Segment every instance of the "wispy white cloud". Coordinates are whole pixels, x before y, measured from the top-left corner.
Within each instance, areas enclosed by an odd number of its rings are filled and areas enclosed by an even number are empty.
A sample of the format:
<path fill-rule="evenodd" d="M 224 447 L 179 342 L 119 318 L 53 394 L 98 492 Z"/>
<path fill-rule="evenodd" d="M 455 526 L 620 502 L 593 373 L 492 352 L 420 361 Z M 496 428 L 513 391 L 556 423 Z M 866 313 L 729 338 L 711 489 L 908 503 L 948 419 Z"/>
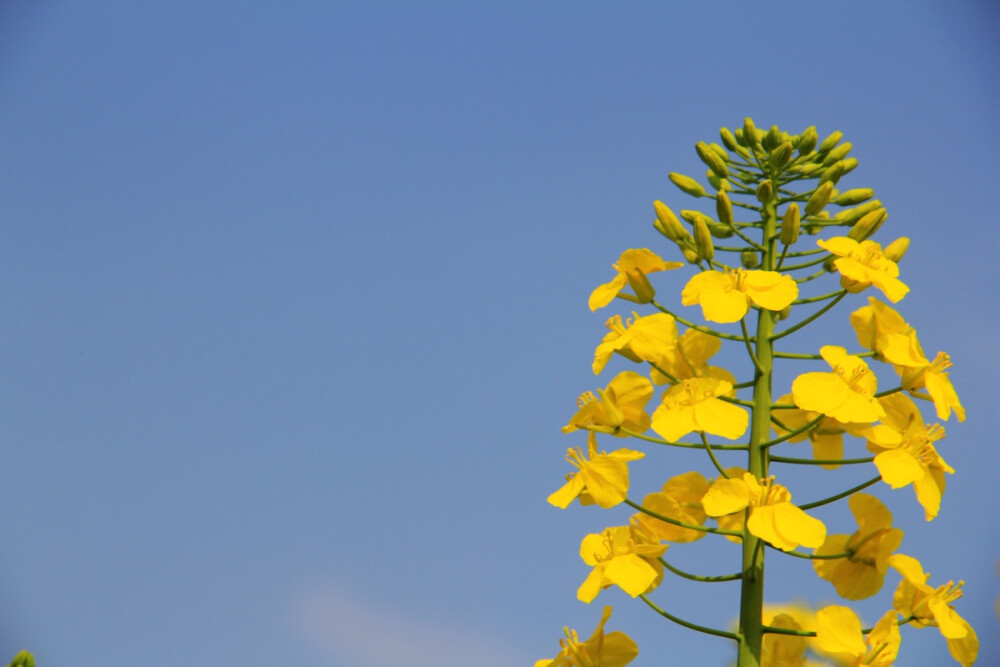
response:
<path fill-rule="evenodd" d="M 322 585 L 299 593 L 292 604 L 293 622 L 300 636 L 314 649 L 338 661 L 332 664 L 354 667 L 385 667 L 399 665 L 410 667 L 444 667 L 450 665 L 474 664 L 478 667 L 510 667 L 533 663 L 495 638 L 456 624 L 421 616 L 370 600 L 365 600 L 334 585 Z"/>

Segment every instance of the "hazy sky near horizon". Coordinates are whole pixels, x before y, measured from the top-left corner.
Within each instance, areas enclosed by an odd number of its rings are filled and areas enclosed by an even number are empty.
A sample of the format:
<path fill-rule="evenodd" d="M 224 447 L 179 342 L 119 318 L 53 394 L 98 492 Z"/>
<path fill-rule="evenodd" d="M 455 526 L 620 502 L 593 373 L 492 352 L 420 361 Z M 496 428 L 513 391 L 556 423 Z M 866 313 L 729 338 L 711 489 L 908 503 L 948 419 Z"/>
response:
<path fill-rule="evenodd" d="M 626 630 L 641 646 L 635 665 L 727 665 L 733 646 L 671 625 L 614 587 L 586 606 L 574 594 L 589 571 L 577 556 L 582 535 L 628 520 L 629 512 L 574 506 L 562 512 L 544 502 L 568 471 L 562 455 L 585 438 L 560 433 L 581 394 L 631 366 L 621 358 L 596 379 L 590 364 L 606 318 L 626 306 L 590 313 L 586 298 L 626 247 L 675 253 L 651 227 L 655 198 L 681 210 L 693 204 L 667 181 L 667 173 L 705 174 L 693 147 L 752 116 L 762 128 L 842 130 L 861 164 L 841 185 L 873 188 L 891 214 L 878 239 L 912 238 L 901 270 L 912 291 L 898 307 L 930 353 L 947 349 L 968 421 L 950 421 L 939 451 L 954 468 L 938 519 L 927 524 L 911 490 L 874 486 L 907 534 L 900 551 L 919 557 L 935 583 L 966 580 L 958 610 L 979 631 L 982 665 L 998 664 L 998 455 L 994 440 L 997 308 L 996 235 L 1000 7 L 976 2 L 791 3 L 127 2 L 0 4 L 0 416 L 4 425 L 0 493 L 0 661 L 26 647 L 47 667 L 301 664 L 334 667 L 517 665 L 555 654 L 564 625 L 589 636 L 605 603 L 616 609 L 608 628 Z M 735 614 L 733 583 L 703 589 L 671 578 L 654 596 L 669 610 L 699 623 L 725 625 Z M 835 592 L 803 563 L 768 554 L 768 600 L 833 604 Z M 703 457 L 649 449 L 632 480 L 639 496 L 686 469 L 712 470 Z M 739 555 L 733 545 L 704 541 L 667 552 L 676 565 L 704 573 L 734 571 Z M 938 630 L 905 628 L 900 664 L 917 667 L 951 663 Z M 868 294 L 849 299 L 805 344 L 852 343 L 846 317 Z M 885 591 L 859 607 L 872 623 L 889 604 L 898 576 L 889 573 Z M 819 496 L 820 475 L 788 485 L 801 502 Z M 833 532 L 853 532 L 846 508 L 823 515 Z M 677 303 L 683 278 L 665 274 L 654 283 Z M 838 478 L 853 485 L 875 474 L 852 469 Z"/>

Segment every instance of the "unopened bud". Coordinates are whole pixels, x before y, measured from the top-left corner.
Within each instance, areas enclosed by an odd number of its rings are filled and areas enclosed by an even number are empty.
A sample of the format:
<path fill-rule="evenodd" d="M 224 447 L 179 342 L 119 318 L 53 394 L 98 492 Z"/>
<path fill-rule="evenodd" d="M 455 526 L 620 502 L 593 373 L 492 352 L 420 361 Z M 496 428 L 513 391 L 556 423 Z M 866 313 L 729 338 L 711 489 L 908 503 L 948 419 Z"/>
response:
<path fill-rule="evenodd" d="M 626 272 L 626 278 L 634 293 L 636 298 L 636 302 L 641 304 L 650 303 L 655 297 L 655 291 L 644 272 L 640 268 L 636 268 Z"/>
<path fill-rule="evenodd" d="M 657 220 L 661 225 L 656 228 L 668 238 L 676 242 L 681 241 L 687 232 L 672 211 L 662 202 L 658 200 L 654 202 L 654 208 L 656 212 Z"/>
<path fill-rule="evenodd" d="M 824 160 L 824 165 L 830 165 L 842 159 L 849 153 L 852 148 L 851 142 L 844 142 L 829 152 Z"/>
<path fill-rule="evenodd" d="M 872 236 L 879 228 L 887 217 L 887 212 L 885 208 L 880 208 L 866 214 L 857 221 L 848 233 L 848 237 L 856 241 L 860 242 Z"/>
<path fill-rule="evenodd" d="M 751 270 L 758 268 L 760 264 L 759 256 L 757 252 L 752 250 L 746 250 L 741 253 L 741 263 L 744 268 Z"/>
<path fill-rule="evenodd" d="M 731 201 L 725 191 L 721 190 L 716 194 L 716 208 L 717 216 L 720 222 L 726 225 L 732 225 L 734 220 L 733 215 L 733 210 Z"/>
<path fill-rule="evenodd" d="M 770 156 L 769 160 L 772 167 L 777 168 L 783 167 L 788 161 L 793 151 L 793 147 L 791 143 L 786 141 L 773 150 Z"/>
<path fill-rule="evenodd" d="M 706 171 L 706 178 L 712 187 L 717 190 L 721 189 L 723 181 L 710 169 Z"/>
<path fill-rule="evenodd" d="M 724 160 L 705 142 L 698 142 L 695 147 L 700 159 L 720 178 L 726 178 L 728 175 L 728 168 Z"/>
<path fill-rule="evenodd" d="M 767 203 L 770 199 L 773 193 L 773 188 L 771 180 L 767 179 L 760 183 L 756 191 L 756 198 L 763 203 Z"/>
<path fill-rule="evenodd" d="M 726 148 L 733 151 L 737 151 L 738 142 L 732 132 L 727 127 L 722 127 L 720 130 L 720 136 L 722 141 Z"/>
<path fill-rule="evenodd" d="M 839 194 L 834 201 L 838 206 L 850 206 L 858 204 L 874 197 L 874 191 L 869 188 L 855 188 Z"/>
<path fill-rule="evenodd" d="M 858 165 L 858 160 L 852 157 L 841 161 L 844 165 L 844 174 L 848 173 L 855 169 Z"/>
<path fill-rule="evenodd" d="M 819 146 L 817 150 L 821 153 L 825 153 L 831 150 L 843 137 L 843 133 L 839 131 L 835 131 L 826 138 Z"/>
<path fill-rule="evenodd" d="M 828 272 L 832 272 L 836 271 L 835 262 L 839 257 L 832 255 L 823 261 L 823 268 Z"/>
<path fill-rule="evenodd" d="M 689 263 L 694 264 L 699 261 L 699 256 L 697 252 L 693 249 L 689 247 L 686 246 L 682 247 L 682 252 L 685 258 Z"/>
<path fill-rule="evenodd" d="M 810 153 L 816 146 L 818 139 L 816 128 L 811 126 L 801 133 L 797 148 L 800 156 L 804 156 Z"/>
<path fill-rule="evenodd" d="M 16 654 L 8 667 L 35 667 L 36 664 L 33 655 L 27 651 L 23 650 Z"/>
<path fill-rule="evenodd" d="M 789 318 L 792 307 L 793 306 L 789 305 L 783 309 L 777 312 L 776 321 L 781 321 Z"/>
<path fill-rule="evenodd" d="M 809 176 L 815 173 L 824 169 L 823 165 L 820 163 L 807 163 L 797 167 L 797 171 L 803 175 Z"/>
<path fill-rule="evenodd" d="M 782 143 L 782 134 L 777 125 L 773 125 L 768 132 L 767 132 L 762 141 L 762 146 L 765 150 L 772 151 Z"/>
<path fill-rule="evenodd" d="M 833 190 L 833 184 L 829 182 L 825 182 L 816 189 L 811 196 L 808 201 L 805 208 L 805 216 L 809 217 L 817 215 L 828 203 Z"/>
<path fill-rule="evenodd" d="M 682 209 L 680 212 L 680 217 L 685 221 L 693 226 L 698 217 L 704 215 L 700 211 L 687 209 Z"/>
<path fill-rule="evenodd" d="M 705 192 L 702 186 L 695 180 L 687 176 L 673 172 L 669 174 L 669 179 L 680 189 L 691 196 L 700 197 L 705 196 Z"/>
<path fill-rule="evenodd" d="M 709 230 L 714 238 L 718 238 L 723 239 L 732 237 L 735 233 L 735 229 L 728 225 L 719 224 L 709 220 L 708 224 Z"/>
<path fill-rule="evenodd" d="M 749 148 L 757 148 L 759 141 L 756 128 L 751 118 L 746 116 L 744 123 L 742 135 L 742 141 L 743 145 Z"/>
<path fill-rule="evenodd" d="M 725 148 L 717 143 L 712 142 L 707 145 L 724 161 L 728 162 L 730 158 Z"/>
<path fill-rule="evenodd" d="M 838 182 L 845 172 L 843 161 L 838 161 L 824 170 L 822 174 L 820 175 L 819 184 L 821 184 L 829 182 L 834 185 Z"/>
<path fill-rule="evenodd" d="M 797 241 L 800 228 L 800 210 L 798 204 L 793 202 L 789 205 L 784 214 L 780 228 L 780 239 L 782 244 L 786 246 L 792 245 Z"/>
<path fill-rule="evenodd" d="M 908 249 L 910 241 L 908 237 L 900 237 L 884 248 L 883 252 L 883 256 L 891 261 L 898 263 L 904 256 Z"/>
<path fill-rule="evenodd" d="M 694 236 L 699 257 L 706 260 L 710 260 L 714 258 L 714 246 L 705 216 L 700 216 L 695 220 L 694 227 Z"/>
<path fill-rule="evenodd" d="M 844 225 L 851 225 L 864 215 L 881 207 L 881 200 L 872 200 L 853 208 L 844 210 L 836 214 L 833 219 Z"/>

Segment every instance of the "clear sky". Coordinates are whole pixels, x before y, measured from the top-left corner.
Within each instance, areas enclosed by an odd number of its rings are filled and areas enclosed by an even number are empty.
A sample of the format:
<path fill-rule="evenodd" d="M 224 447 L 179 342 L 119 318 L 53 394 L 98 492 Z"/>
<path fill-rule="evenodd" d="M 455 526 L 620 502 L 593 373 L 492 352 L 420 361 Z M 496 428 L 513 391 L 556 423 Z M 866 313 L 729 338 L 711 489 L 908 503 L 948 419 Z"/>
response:
<path fill-rule="evenodd" d="M 608 312 L 590 313 L 586 298 L 626 247 L 673 251 L 651 226 L 655 198 L 681 209 L 692 203 L 668 182 L 668 172 L 705 173 L 692 147 L 751 116 L 762 126 L 844 132 L 861 164 L 843 184 L 874 189 L 891 214 L 879 238 L 912 237 L 901 271 L 912 292 L 899 307 L 930 352 L 947 349 L 969 420 L 950 423 L 940 452 L 955 469 L 938 519 L 927 525 L 911 491 L 876 487 L 907 533 L 901 551 L 919 557 L 935 582 L 967 580 L 959 611 L 975 625 L 983 644 L 980 665 L 1000 664 L 995 600 L 1000 592 L 996 420 L 997 235 L 998 6 L 987 2 L 523 3 L 117 2 L 0 4 L 0 568 L 0 660 L 29 647 L 46 667 L 120 665 L 514 666 L 554 654 L 564 624 L 589 635 L 605 602 L 616 607 L 609 628 L 629 631 L 643 651 L 634 665 L 728 665 L 732 645 L 670 625 L 615 588 L 585 606 L 574 595 L 588 571 L 577 555 L 581 536 L 627 520 L 628 511 L 546 505 L 565 472 L 564 449 L 584 440 L 560 434 L 580 392 L 604 384 L 589 367 Z M 656 594 L 666 608 L 700 623 L 725 625 L 735 614 L 734 588 L 701 590 L 669 579 Z M 834 603 L 834 591 L 804 565 L 769 555 L 767 599 Z M 678 565 L 702 572 L 732 572 L 738 551 L 707 540 L 669 552 Z M 692 467 L 711 472 L 704 459 L 653 450 L 633 482 L 645 491 Z M 938 631 L 905 629 L 901 665 L 931 667 L 951 663 Z M 847 343 L 846 316 L 865 301 L 856 296 L 812 343 Z M 860 608 L 872 623 L 890 603 L 893 573 L 884 592 Z M 789 485 L 798 500 L 816 497 L 810 482 Z M 831 529 L 850 533 L 847 516 L 832 513 Z M 659 288 L 679 291 L 683 278 L 664 276 Z M 842 473 L 853 484 L 872 476 L 867 470 Z"/>

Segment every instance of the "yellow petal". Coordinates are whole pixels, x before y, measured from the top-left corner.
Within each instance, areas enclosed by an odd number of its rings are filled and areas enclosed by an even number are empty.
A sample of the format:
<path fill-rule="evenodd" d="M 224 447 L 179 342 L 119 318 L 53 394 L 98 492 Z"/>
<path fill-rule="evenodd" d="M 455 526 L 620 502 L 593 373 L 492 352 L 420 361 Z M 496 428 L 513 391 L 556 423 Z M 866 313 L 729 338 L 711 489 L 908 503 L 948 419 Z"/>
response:
<path fill-rule="evenodd" d="M 861 624 L 857 616 L 851 609 L 841 606 L 829 606 L 817 611 L 816 643 L 821 650 L 836 654 L 847 654 L 854 657 L 865 655 L 867 648 L 863 638 Z"/>
<path fill-rule="evenodd" d="M 791 277 L 772 271 L 747 271 L 744 275 L 744 287 L 751 300 L 757 305 L 772 311 L 779 311 L 790 305 L 798 296 L 798 286 Z"/>
<path fill-rule="evenodd" d="M 792 390 L 793 401 L 800 408 L 820 413 L 827 414 L 841 405 L 850 390 L 846 383 L 832 373 L 816 372 L 811 372 L 800 375 L 793 381 Z"/>
<path fill-rule="evenodd" d="M 635 554 L 627 554 L 627 555 L 614 558 L 605 566 L 604 575 L 606 579 L 615 583 L 631 596 L 635 597 L 647 591 L 657 577 L 657 572 L 647 561 Z"/>
<path fill-rule="evenodd" d="M 594 289 L 589 298 L 588 304 L 591 310 L 594 311 L 609 304 L 625 286 L 628 280 L 624 274 L 620 274 L 611 281 L 601 285 Z"/>
<path fill-rule="evenodd" d="M 707 515 L 717 517 L 733 513 L 746 508 L 750 501 L 750 491 L 747 485 L 742 479 L 732 478 L 722 478 L 715 481 L 702 499 L 702 506 Z"/>
<path fill-rule="evenodd" d="M 592 602 L 600 592 L 603 587 L 604 579 L 603 568 L 595 567 L 578 589 L 577 596 L 580 601 L 587 603 Z"/>
<path fill-rule="evenodd" d="M 584 480 L 577 474 L 568 480 L 566 484 L 547 498 L 547 501 L 551 504 L 562 509 L 566 508 L 571 504 L 573 500 L 579 496 L 584 487 Z"/>
<path fill-rule="evenodd" d="M 874 462 L 880 473 L 883 481 L 895 489 L 901 488 L 922 478 L 926 472 L 917 460 L 905 452 L 899 449 L 893 449 L 880 453 L 875 457 Z"/>

